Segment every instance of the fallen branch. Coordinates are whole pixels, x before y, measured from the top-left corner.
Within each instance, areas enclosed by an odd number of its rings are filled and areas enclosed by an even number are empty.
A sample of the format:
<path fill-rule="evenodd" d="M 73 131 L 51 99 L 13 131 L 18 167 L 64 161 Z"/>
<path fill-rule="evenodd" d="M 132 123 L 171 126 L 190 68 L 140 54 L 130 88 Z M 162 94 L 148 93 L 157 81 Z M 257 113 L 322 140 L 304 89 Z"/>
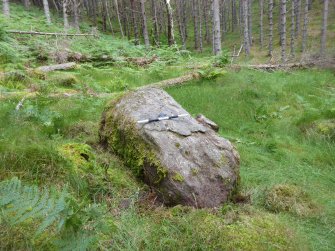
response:
<path fill-rule="evenodd" d="M 180 85 L 186 82 L 190 81 L 194 79 L 198 79 L 201 77 L 200 73 L 194 72 L 177 78 L 165 80 L 155 83 L 140 87 L 137 89 L 141 89 L 151 87 L 163 88 L 175 86 Z"/>
<path fill-rule="evenodd" d="M 69 63 L 59 64 L 55 65 L 45 66 L 38 67 L 37 70 L 45 73 L 48 72 L 49 72 L 57 70 L 63 70 L 74 69 L 76 67 L 76 63 L 75 62 L 71 62 Z"/>
<path fill-rule="evenodd" d="M 22 35 L 41 35 L 58 36 L 71 36 L 69 37 L 78 36 L 92 36 L 97 37 L 97 35 L 95 34 L 91 34 L 87 33 L 79 34 L 61 33 L 46 32 L 28 31 L 10 30 L 8 30 L 7 33 L 10 33 Z"/>
<path fill-rule="evenodd" d="M 256 69 L 271 70 L 283 69 L 302 68 L 307 68 L 315 66 L 315 64 L 313 63 L 291 63 L 287 64 L 275 64 L 277 65 L 269 64 L 249 65 L 239 65 L 239 67 L 244 67 Z"/>

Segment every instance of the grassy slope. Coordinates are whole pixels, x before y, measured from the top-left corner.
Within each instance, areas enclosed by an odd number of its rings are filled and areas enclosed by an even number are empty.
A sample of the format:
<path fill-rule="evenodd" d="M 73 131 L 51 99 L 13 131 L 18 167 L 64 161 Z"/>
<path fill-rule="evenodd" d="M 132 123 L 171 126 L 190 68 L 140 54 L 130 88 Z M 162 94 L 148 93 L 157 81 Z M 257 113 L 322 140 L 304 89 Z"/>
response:
<path fill-rule="evenodd" d="M 217 122 L 222 127 L 220 133 L 234 142 L 241 155 L 242 193 L 251 195 L 252 203 L 240 204 L 228 204 L 216 210 L 199 210 L 182 207 L 164 208 L 154 203 L 154 197 L 142 183 L 133 179 L 131 175 L 117 158 L 102 151 L 97 144 L 97 135 L 99 119 L 108 98 L 97 99 L 84 95 L 89 87 L 98 92 L 114 92 L 176 76 L 188 71 L 188 66 L 209 60 L 200 57 L 184 58 L 178 56 L 171 62 L 166 61 L 173 57 L 174 51 L 163 49 L 150 52 L 166 59 L 145 69 L 125 64 L 97 67 L 88 63 L 69 73 L 77 78 L 75 86 L 61 86 L 54 80 L 64 77 L 64 73 L 54 73 L 47 76 L 45 80 L 30 76 L 28 80 L 3 82 L 1 88 L 10 91 L 22 90 L 32 85 L 39 89 L 41 95 L 25 101 L 23 108 L 18 112 L 14 112 L 20 97 L 2 99 L 0 107 L 0 180 L 17 176 L 25 182 L 55 188 L 59 191 L 66 187 L 76 203 L 82 207 L 98 203 L 99 209 L 93 214 L 77 209 L 77 216 L 84 220 L 77 227 L 96 239 L 89 244 L 91 248 L 112 248 L 118 250 L 195 250 L 241 249 L 246 250 L 296 250 L 300 249 L 329 250 L 335 245 L 333 227 L 335 222 L 334 207 L 334 144 L 313 127 L 313 122 L 334 117 L 334 76 L 333 72 L 313 70 L 309 71 L 267 73 L 255 71 L 230 72 L 216 81 L 196 81 L 187 86 L 168 90 L 192 114 L 202 113 Z M 0 244 L 15 248 L 19 247 L 40 249 L 55 248 L 57 240 L 64 244 L 67 228 L 58 233 L 52 228 L 46 232 L 47 238 L 29 236 L 29 230 L 34 223 L 28 222 L 12 227 L 0 218 Z M 67 41 L 70 49 L 84 53 L 109 54 L 116 57 L 131 56 L 145 56 L 147 52 L 126 42 L 103 35 L 100 40 L 75 39 Z M 42 64 L 52 63 L 52 58 L 45 62 L 38 62 L 30 52 L 30 48 L 47 51 L 64 41 L 34 38 L 12 40 L 19 58 L 24 60 L 0 65 L 4 71 L 24 69 Z M 274 211 L 266 202 L 273 186 L 278 184 L 294 185 L 308 195 L 307 203 L 302 203 L 296 196 L 292 207 Z M 60 20 L 55 19 L 56 24 L 48 28 L 40 11 L 33 10 L 28 15 L 21 6 L 13 4 L 12 17 L 16 22 L 7 23 L 8 28 L 31 27 L 58 31 L 62 29 Z M 69 144 L 89 144 L 92 148 L 92 155 L 87 163 L 71 152 L 67 152 Z M 72 98 L 46 98 L 51 91 L 77 91 L 79 95 Z M 96 223 L 99 219 L 95 218 L 100 213 L 113 223 L 103 227 Z M 308 201 L 319 206 L 312 206 L 313 212 L 302 214 L 309 206 Z M 300 129 L 309 128 L 306 135 Z M 79 154 L 83 145 L 78 145 Z M 72 239 L 72 244 L 81 241 Z M 87 165 L 95 167 L 87 170 Z M 75 223 L 68 221 L 70 227 Z"/>
<path fill-rule="evenodd" d="M 176 88 L 168 91 L 192 114 L 203 113 L 221 126 L 221 134 L 235 142 L 240 153 L 242 162 L 241 168 L 242 184 L 244 190 L 252 194 L 254 204 L 261 204 L 263 190 L 276 184 L 294 184 L 307 191 L 322 208 L 322 213 L 314 217 L 303 218 L 285 214 L 280 214 L 284 221 L 293 223 L 303 232 L 307 235 L 314 249 L 324 248 L 329 250 L 334 244 L 334 234 L 332 230 L 335 222 L 334 193 L 334 183 L 335 149 L 334 142 L 330 142 L 315 135 L 306 136 L 301 130 L 304 120 L 308 124 L 314 121 L 328 116 L 334 118 L 334 109 L 335 101 L 334 94 L 335 81 L 334 72 L 316 71 L 299 71 L 290 73 L 284 72 L 267 73 L 256 71 L 246 71 L 227 73 L 225 77 L 211 82 L 195 82 L 183 88 Z"/>

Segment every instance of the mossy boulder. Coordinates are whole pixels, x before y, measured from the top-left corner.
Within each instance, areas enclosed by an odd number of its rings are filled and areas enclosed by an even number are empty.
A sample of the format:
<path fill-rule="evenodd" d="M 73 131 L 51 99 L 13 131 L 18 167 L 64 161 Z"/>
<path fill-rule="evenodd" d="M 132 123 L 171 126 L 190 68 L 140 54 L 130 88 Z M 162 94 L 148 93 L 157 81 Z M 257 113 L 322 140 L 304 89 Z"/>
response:
<path fill-rule="evenodd" d="M 239 155 L 233 146 L 229 141 L 218 136 L 214 130 L 205 126 L 190 116 L 180 118 L 144 124 L 136 123 L 140 120 L 157 117 L 163 113 L 168 116 L 187 113 L 176 101 L 163 90 L 154 88 L 148 88 L 129 93 L 111 102 L 103 114 L 100 131 L 100 140 L 104 146 L 111 149 L 117 154 L 122 157 L 126 165 L 132 169 L 135 174 L 155 189 L 160 199 L 167 205 L 174 205 L 179 204 L 200 207 L 216 207 L 225 202 L 237 191 L 239 176 Z"/>

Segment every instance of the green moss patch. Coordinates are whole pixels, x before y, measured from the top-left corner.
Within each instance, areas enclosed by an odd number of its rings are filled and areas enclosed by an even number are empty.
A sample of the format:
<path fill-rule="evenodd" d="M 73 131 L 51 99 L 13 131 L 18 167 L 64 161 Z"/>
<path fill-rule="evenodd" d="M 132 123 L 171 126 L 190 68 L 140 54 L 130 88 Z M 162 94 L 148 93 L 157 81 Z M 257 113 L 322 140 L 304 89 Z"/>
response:
<path fill-rule="evenodd" d="M 161 166 L 160 161 L 156 157 L 155 153 L 137 133 L 136 125 L 132 121 L 127 121 L 120 115 L 115 117 L 113 106 L 118 102 L 115 99 L 107 108 L 103 116 L 100 133 L 100 137 L 103 144 L 107 145 L 118 155 L 123 159 L 125 163 L 134 173 L 137 177 L 141 177 L 143 173 L 143 166 L 149 166 L 157 169 L 156 175 L 154 183 L 158 183 L 167 176 L 167 170 Z"/>
<path fill-rule="evenodd" d="M 93 168 L 94 166 L 94 162 L 95 158 L 92 152 L 92 150 L 90 146 L 86 144 L 74 143 L 70 143 L 68 144 L 62 145 L 59 149 L 60 154 L 66 159 L 70 161 L 75 171 L 86 171 Z"/>
<path fill-rule="evenodd" d="M 57 75 L 53 75 L 50 79 L 49 82 L 56 84 L 57 86 L 66 87 L 72 87 L 78 83 L 78 80 L 74 74 L 68 73 L 58 73 Z"/>
<path fill-rule="evenodd" d="M 287 212 L 292 213 L 299 216 L 307 216 L 318 210 L 316 204 L 312 202 L 309 196 L 302 190 L 298 187 L 293 185 L 281 184 L 282 185 L 277 185 L 266 191 L 265 198 L 265 207 L 270 211 L 278 213 L 279 212 Z"/>

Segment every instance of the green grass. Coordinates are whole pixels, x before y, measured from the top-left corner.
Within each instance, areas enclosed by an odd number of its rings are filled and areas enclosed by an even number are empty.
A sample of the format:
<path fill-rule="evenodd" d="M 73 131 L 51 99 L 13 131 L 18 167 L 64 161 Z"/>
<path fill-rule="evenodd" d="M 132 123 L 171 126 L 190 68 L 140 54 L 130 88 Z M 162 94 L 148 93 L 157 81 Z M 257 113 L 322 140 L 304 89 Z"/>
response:
<path fill-rule="evenodd" d="M 220 125 L 220 134 L 234 142 L 241 155 L 241 171 L 242 189 L 247 193 L 251 193 L 253 204 L 261 206 L 263 198 L 264 190 L 278 184 L 290 184 L 298 186 L 309 194 L 314 202 L 322 207 L 322 212 L 316 216 L 304 218 L 290 216 L 286 219 L 286 213 L 280 213 L 284 220 L 297 226 L 302 233 L 308 236 L 313 249 L 323 248 L 328 251 L 334 244 L 334 239 L 333 227 L 335 222 L 334 193 L 335 144 L 330 139 L 318 134 L 304 134 L 303 126 L 312 126 L 313 121 L 335 118 L 335 80 L 333 72 L 313 70 L 308 71 L 278 72 L 271 73 L 248 70 L 243 70 L 239 72 L 231 72 L 216 81 L 194 82 L 187 86 L 180 88 L 168 89 L 169 93 L 189 111 L 193 114 L 202 113 Z"/>

